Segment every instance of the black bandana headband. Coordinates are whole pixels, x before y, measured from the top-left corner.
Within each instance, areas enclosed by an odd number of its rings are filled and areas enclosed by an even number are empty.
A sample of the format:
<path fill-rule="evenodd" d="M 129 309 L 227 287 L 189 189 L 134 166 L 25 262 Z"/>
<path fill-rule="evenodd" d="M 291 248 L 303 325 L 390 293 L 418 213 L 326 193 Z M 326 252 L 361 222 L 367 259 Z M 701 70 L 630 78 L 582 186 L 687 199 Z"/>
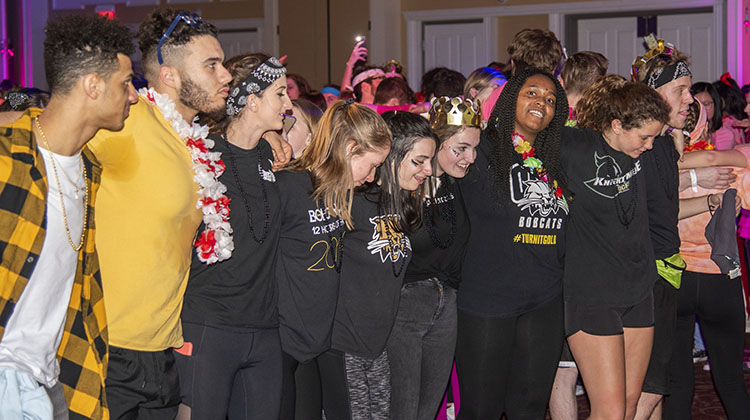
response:
<path fill-rule="evenodd" d="M 248 96 L 252 94 L 256 94 L 264 90 L 282 76 L 286 74 L 286 69 L 276 57 L 271 57 L 253 70 L 249 76 L 238 86 L 231 90 L 226 102 L 226 107 L 227 115 L 232 116 L 239 114 L 246 105 Z"/>
<path fill-rule="evenodd" d="M 662 86 L 681 77 L 688 76 L 693 76 L 685 62 L 681 61 L 671 65 L 657 70 L 652 73 L 650 71 L 644 80 L 646 84 L 654 89 L 657 89 Z"/>

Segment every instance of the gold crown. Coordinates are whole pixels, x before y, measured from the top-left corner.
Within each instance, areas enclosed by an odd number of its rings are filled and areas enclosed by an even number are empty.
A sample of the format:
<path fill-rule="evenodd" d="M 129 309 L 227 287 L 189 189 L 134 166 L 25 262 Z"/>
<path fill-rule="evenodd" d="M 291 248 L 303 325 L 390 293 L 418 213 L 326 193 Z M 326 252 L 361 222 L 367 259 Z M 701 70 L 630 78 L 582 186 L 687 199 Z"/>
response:
<path fill-rule="evenodd" d="M 653 33 L 643 38 L 649 49 L 643 56 L 638 56 L 634 61 L 632 68 L 633 81 L 636 81 L 638 72 L 642 69 L 644 65 L 654 58 L 660 56 L 664 55 L 666 56 L 674 54 L 674 45 L 665 41 L 663 38 L 656 39 Z"/>
<path fill-rule="evenodd" d="M 444 96 L 437 98 L 433 98 L 431 103 L 430 116 L 430 124 L 432 128 L 443 125 L 480 127 L 481 121 L 481 110 L 479 101 L 473 101 L 467 98 L 459 97 L 452 98 Z"/>

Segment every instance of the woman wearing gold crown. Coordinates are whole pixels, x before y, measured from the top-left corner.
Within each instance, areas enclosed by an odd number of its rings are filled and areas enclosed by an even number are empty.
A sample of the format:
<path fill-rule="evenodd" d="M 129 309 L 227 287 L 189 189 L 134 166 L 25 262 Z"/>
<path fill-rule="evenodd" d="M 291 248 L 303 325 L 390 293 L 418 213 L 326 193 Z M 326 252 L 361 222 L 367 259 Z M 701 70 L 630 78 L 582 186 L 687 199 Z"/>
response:
<path fill-rule="evenodd" d="M 469 223 L 460 190 L 456 180 L 464 177 L 475 159 L 480 133 L 479 125 L 481 120 L 478 104 L 460 97 L 452 98 L 442 97 L 433 101 L 430 117 L 431 128 L 439 139 L 438 151 L 433 162 L 433 176 L 429 177 L 423 207 L 424 214 L 421 226 L 410 238 L 413 252 L 403 283 L 397 318 L 389 339 L 387 348 L 391 369 L 392 396 L 390 418 L 397 419 L 434 420 L 450 374 L 456 342 L 456 294 L 461 278 L 461 266 L 469 236 Z"/>
<path fill-rule="evenodd" d="M 561 85 L 541 69 L 521 71 L 507 82 L 489 119 L 489 125 L 482 135 L 474 168 L 459 182 L 471 224 L 471 234 L 466 251 L 457 301 L 458 313 L 458 337 L 456 359 L 460 383 L 461 404 L 458 419 L 500 418 L 504 412 L 508 419 L 544 418 L 563 341 L 563 302 L 562 298 L 563 248 L 568 206 L 561 189 L 562 173 L 559 163 L 560 134 L 568 115 L 567 99 Z"/>

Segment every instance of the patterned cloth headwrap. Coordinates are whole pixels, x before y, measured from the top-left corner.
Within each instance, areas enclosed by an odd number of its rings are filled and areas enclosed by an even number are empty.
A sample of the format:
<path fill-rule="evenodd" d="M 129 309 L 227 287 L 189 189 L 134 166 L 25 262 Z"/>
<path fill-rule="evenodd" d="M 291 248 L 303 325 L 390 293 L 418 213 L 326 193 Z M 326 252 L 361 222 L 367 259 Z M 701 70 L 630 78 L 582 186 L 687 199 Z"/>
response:
<path fill-rule="evenodd" d="M 652 73 L 650 71 L 646 76 L 644 82 L 649 86 L 656 89 L 664 85 L 681 77 L 688 76 L 692 76 L 687 64 L 681 61 L 671 65 L 657 70 Z"/>
<path fill-rule="evenodd" d="M 252 94 L 256 94 L 264 90 L 282 76 L 286 74 L 286 69 L 280 61 L 275 57 L 271 57 L 253 70 L 249 76 L 238 86 L 232 89 L 226 101 L 226 107 L 227 115 L 232 116 L 239 114 L 246 105 L 248 96 Z"/>
<path fill-rule="evenodd" d="M 7 94 L 7 100 L 13 110 L 18 110 L 26 102 L 32 98 L 28 94 L 21 92 L 11 92 Z"/>

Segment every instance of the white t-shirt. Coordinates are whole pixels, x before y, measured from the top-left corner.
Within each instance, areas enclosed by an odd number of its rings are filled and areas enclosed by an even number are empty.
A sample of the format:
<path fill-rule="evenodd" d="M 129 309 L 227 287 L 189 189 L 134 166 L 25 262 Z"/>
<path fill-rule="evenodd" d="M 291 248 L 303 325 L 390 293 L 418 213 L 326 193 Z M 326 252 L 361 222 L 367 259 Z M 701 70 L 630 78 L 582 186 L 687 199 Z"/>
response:
<path fill-rule="evenodd" d="M 9 320 L 0 344 L 0 367 L 7 367 L 28 373 L 48 388 L 56 384 L 59 371 L 56 354 L 61 340 L 79 254 L 71 247 L 66 234 L 58 186 L 49 151 L 40 147 L 46 168 L 48 189 L 47 197 L 46 234 L 41 254 L 32 275 Z M 72 240 L 75 245 L 79 244 L 83 227 L 83 206 L 85 186 L 79 153 L 73 156 L 54 155 L 59 183 L 63 193 L 65 210 Z M 75 198 L 76 190 L 71 180 L 77 183 L 79 199 Z M 60 171 L 65 171 L 67 177 Z"/>

